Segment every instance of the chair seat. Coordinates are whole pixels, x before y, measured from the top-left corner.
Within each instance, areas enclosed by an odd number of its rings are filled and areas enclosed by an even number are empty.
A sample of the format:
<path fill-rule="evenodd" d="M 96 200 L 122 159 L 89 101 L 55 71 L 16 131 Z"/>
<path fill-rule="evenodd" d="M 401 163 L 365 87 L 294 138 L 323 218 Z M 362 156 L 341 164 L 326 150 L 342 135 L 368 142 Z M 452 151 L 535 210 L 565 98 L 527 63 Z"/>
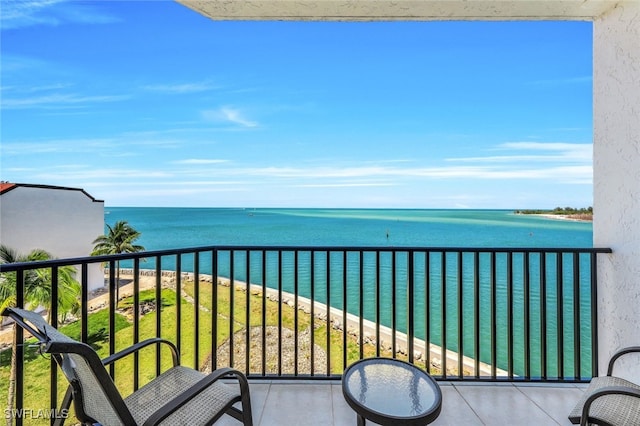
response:
<path fill-rule="evenodd" d="M 630 396 L 620 395 L 606 395 L 595 400 L 590 408 L 589 417 L 600 424 L 607 425 L 640 425 L 640 401 L 636 398 Z M 579 424 L 584 404 L 588 397 L 596 391 L 605 387 L 616 386 L 626 387 L 640 390 L 640 386 L 621 378 L 610 376 L 603 376 L 601 377 L 594 377 L 591 381 L 583 396 L 576 405 L 569 415 L 569 420 L 574 424 Z"/>
<path fill-rule="evenodd" d="M 124 401 L 138 424 L 142 424 L 156 411 L 161 408 L 178 395 L 188 389 L 207 375 L 193 369 L 181 366 L 177 366 L 168 370 L 127 397 Z M 241 396 L 239 386 L 232 386 L 219 382 L 214 382 L 209 387 L 186 404 L 182 409 L 177 411 L 165 419 L 161 424 L 166 425 L 195 425 L 208 424 L 218 415 L 223 413 L 227 407 L 240 400 Z"/>

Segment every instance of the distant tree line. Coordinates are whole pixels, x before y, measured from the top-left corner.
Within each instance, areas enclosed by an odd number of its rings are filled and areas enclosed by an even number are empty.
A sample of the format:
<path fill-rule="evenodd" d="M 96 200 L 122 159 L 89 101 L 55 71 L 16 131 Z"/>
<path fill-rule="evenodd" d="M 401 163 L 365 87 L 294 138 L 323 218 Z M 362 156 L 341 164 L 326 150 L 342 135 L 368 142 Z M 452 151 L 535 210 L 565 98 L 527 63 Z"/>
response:
<path fill-rule="evenodd" d="M 552 210 L 515 210 L 515 214 L 544 214 L 567 215 L 593 215 L 593 209 L 591 206 L 584 208 L 562 207 L 557 207 Z"/>

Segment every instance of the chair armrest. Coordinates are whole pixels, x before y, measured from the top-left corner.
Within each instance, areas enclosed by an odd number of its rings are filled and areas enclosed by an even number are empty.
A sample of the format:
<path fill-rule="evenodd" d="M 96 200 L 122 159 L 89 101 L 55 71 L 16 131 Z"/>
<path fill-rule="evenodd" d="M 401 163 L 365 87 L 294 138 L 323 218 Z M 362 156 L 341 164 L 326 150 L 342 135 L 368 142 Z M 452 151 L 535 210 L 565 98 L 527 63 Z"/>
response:
<path fill-rule="evenodd" d="M 614 353 L 609 362 L 607 372 L 607 376 L 612 376 L 615 361 L 622 356 L 627 354 L 630 353 L 640 352 L 640 346 L 634 346 L 630 347 L 624 348 Z"/>
<path fill-rule="evenodd" d="M 622 386 L 608 386 L 600 389 L 592 394 L 585 402 L 583 406 L 580 422 L 580 426 L 588 426 L 589 422 L 589 413 L 591 405 L 594 401 L 600 397 L 611 395 L 623 395 L 635 397 L 640 399 L 640 391 L 633 388 L 626 387 Z"/>
<path fill-rule="evenodd" d="M 137 343 L 131 346 L 113 354 L 107 357 L 102 360 L 103 365 L 108 365 L 126 356 L 136 352 L 150 345 L 155 344 L 166 344 L 170 347 L 172 355 L 174 367 L 175 366 L 179 365 L 179 357 L 176 346 L 171 342 L 165 339 L 159 338 L 151 338 Z"/>
<path fill-rule="evenodd" d="M 248 393 L 249 389 L 246 377 L 242 372 L 228 367 L 224 367 L 216 370 L 197 382 L 193 386 L 177 396 L 163 407 L 151 415 L 145 422 L 143 426 L 149 426 L 156 425 L 161 422 L 167 417 L 195 397 L 213 383 L 221 378 L 230 377 L 234 377 L 238 379 L 241 391 L 241 395 Z"/>

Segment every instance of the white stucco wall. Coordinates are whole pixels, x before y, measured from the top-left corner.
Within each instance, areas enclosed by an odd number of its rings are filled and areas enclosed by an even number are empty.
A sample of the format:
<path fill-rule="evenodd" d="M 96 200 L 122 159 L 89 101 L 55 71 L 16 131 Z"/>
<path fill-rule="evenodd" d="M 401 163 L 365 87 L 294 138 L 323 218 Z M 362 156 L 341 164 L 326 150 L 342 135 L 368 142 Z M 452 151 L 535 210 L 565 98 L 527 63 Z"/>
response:
<path fill-rule="evenodd" d="M 0 195 L 0 242 L 22 254 L 26 254 L 35 248 L 45 250 L 57 258 L 68 258 L 89 256 L 93 248 L 92 241 L 98 236 L 104 234 L 104 202 L 96 201 L 80 190 L 20 186 Z M 104 285 L 104 278 L 99 263 L 89 267 L 89 291 Z"/>
<path fill-rule="evenodd" d="M 640 1 L 629 1 L 618 5 L 614 10 L 594 21 L 594 69 L 593 73 L 594 111 L 594 246 L 612 247 L 613 255 L 600 257 L 599 269 L 598 303 L 599 307 L 599 374 L 606 373 L 606 363 L 614 351 L 622 347 L 640 344 L 640 227 Z M 637 367 L 639 358 L 627 357 L 620 366 L 622 371 L 640 383 L 640 371 Z"/>

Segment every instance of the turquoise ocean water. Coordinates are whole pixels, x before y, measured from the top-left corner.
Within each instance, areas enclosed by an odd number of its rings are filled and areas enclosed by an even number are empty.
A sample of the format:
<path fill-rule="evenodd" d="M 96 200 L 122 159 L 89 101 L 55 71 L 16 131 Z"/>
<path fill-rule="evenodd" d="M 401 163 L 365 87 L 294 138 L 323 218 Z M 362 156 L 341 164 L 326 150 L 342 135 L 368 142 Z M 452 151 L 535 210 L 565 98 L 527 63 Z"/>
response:
<path fill-rule="evenodd" d="M 142 234 L 138 242 L 150 250 L 226 244 L 249 245 L 389 246 L 454 247 L 592 247 L 592 223 L 552 220 L 534 216 L 516 215 L 506 210 L 405 210 L 377 209 L 256 209 L 210 208 L 145 208 L 113 207 L 106 209 L 105 222 L 112 224 L 119 220 L 126 220 Z"/>
<path fill-rule="evenodd" d="M 119 220 L 126 220 L 142 234 L 138 242 L 148 250 L 154 250 L 222 245 L 275 246 L 453 247 L 585 248 L 592 247 L 592 224 L 519 215 L 507 210 L 437 210 L 335 209 L 145 208 L 115 208 L 106 208 L 105 222 L 112 224 Z M 331 301 L 323 300 L 327 282 L 322 280 L 326 259 L 319 255 L 315 267 L 316 300 L 341 308 L 346 305 L 348 311 L 357 315 L 359 299 L 374 300 L 375 262 L 369 262 L 362 272 L 365 285 L 363 294 L 359 294 L 358 255 L 347 254 L 347 279 L 351 283 L 344 303 L 342 292 L 341 256 L 329 259 L 337 279 L 332 278 Z M 430 341 L 439 345 L 442 339 L 439 314 L 443 295 L 438 286 L 445 274 L 446 282 L 457 283 L 459 272 L 455 257 L 447 255 L 447 269 L 441 272 L 437 266 L 443 262 L 440 254 L 432 254 L 429 277 L 433 285 L 431 289 Z M 506 346 L 507 336 L 506 255 L 497 255 L 497 309 L 498 368 L 505 368 L 508 361 Z M 523 369 L 523 333 L 523 257 L 516 255 L 513 268 L 514 278 L 514 369 L 519 375 Z M 462 269 L 463 313 L 465 328 L 462 344 L 464 354 L 473 357 L 474 322 L 473 301 L 473 259 L 471 254 L 463 254 L 466 265 Z M 383 255 L 379 264 L 382 308 L 380 322 L 388 327 L 392 323 L 391 294 L 391 258 Z M 454 319 L 447 322 L 446 338 L 448 349 L 457 351 L 459 347 L 457 328 L 458 295 L 455 284 L 448 284 L 445 296 L 447 311 Z M 492 331 L 489 316 L 490 297 L 488 266 L 480 266 L 480 332 L 486 340 Z M 567 281 L 565 293 L 565 357 L 568 365 L 575 349 L 573 345 L 570 290 L 572 283 L 570 258 L 563 278 Z M 310 296 L 310 259 L 303 252 L 298 259 L 299 294 Z M 532 336 L 539 336 L 540 292 L 533 289 L 530 295 L 531 305 Z M 406 330 L 406 293 L 400 287 L 397 291 L 396 314 L 398 330 Z M 556 346 L 556 305 L 548 301 L 548 343 L 551 349 Z M 417 284 L 415 292 L 415 318 L 425 318 L 425 289 Z M 267 256 L 267 284 L 277 282 L 277 258 Z M 406 282 L 406 254 L 396 259 L 396 278 L 399 283 Z M 415 265 L 416 283 L 424 282 L 425 274 L 424 262 L 418 259 Z M 261 264 L 251 264 L 251 282 L 262 283 Z M 236 258 L 235 279 L 245 280 L 243 257 Z M 365 303 L 362 315 L 372 321 L 375 317 L 375 303 Z M 547 297 L 555 298 L 555 273 L 550 273 Z M 482 345 L 480 355 L 482 361 L 489 362 L 491 358 L 490 345 Z M 292 256 L 284 255 L 282 268 L 286 272 L 294 269 Z M 229 276 L 229 268 L 223 252 L 218 274 Z M 531 288 L 540 283 L 539 267 L 532 267 Z M 589 360 L 590 340 L 582 338 L 580 350 Z M 416 337 L 425 337 L 424 322 L 416 322 Z M 581 330 L 588 337 L 590 324 L 588 316 L 584 315 Z M 163 259 L 162 269 L 170 269 L 174 266 L 172 258 Z M 581 299 L 582 312 L 589 312 L 589 299 Z M 293 282 L 282 282 L 283 291 L 293 291 Z M 202 272 L 209 273 L 212 266 L 205 261 L 201 263 Z M 190 258 L 182 261 L 182 269 L 189 272 Z M 533 360 L 539 358 L 538 347 L 531 347 Z M 556 363 L 556 358 L 550 349 L 550 370 Z M 488 254 L 479 257 L 483 265 L 488 265 Z M 589 375 L 588 361 L 580 375 Z M 147 262 L 140 267 L 151 269 L 155 266 Z M 574 375 L 571 364 L 566 374 Z M 547 266 L 553 271 L 552 258 Z M 588 286 L 587 276 L 581 285 Z M 536 376 L 536 364 L 531 373 Z"/>

